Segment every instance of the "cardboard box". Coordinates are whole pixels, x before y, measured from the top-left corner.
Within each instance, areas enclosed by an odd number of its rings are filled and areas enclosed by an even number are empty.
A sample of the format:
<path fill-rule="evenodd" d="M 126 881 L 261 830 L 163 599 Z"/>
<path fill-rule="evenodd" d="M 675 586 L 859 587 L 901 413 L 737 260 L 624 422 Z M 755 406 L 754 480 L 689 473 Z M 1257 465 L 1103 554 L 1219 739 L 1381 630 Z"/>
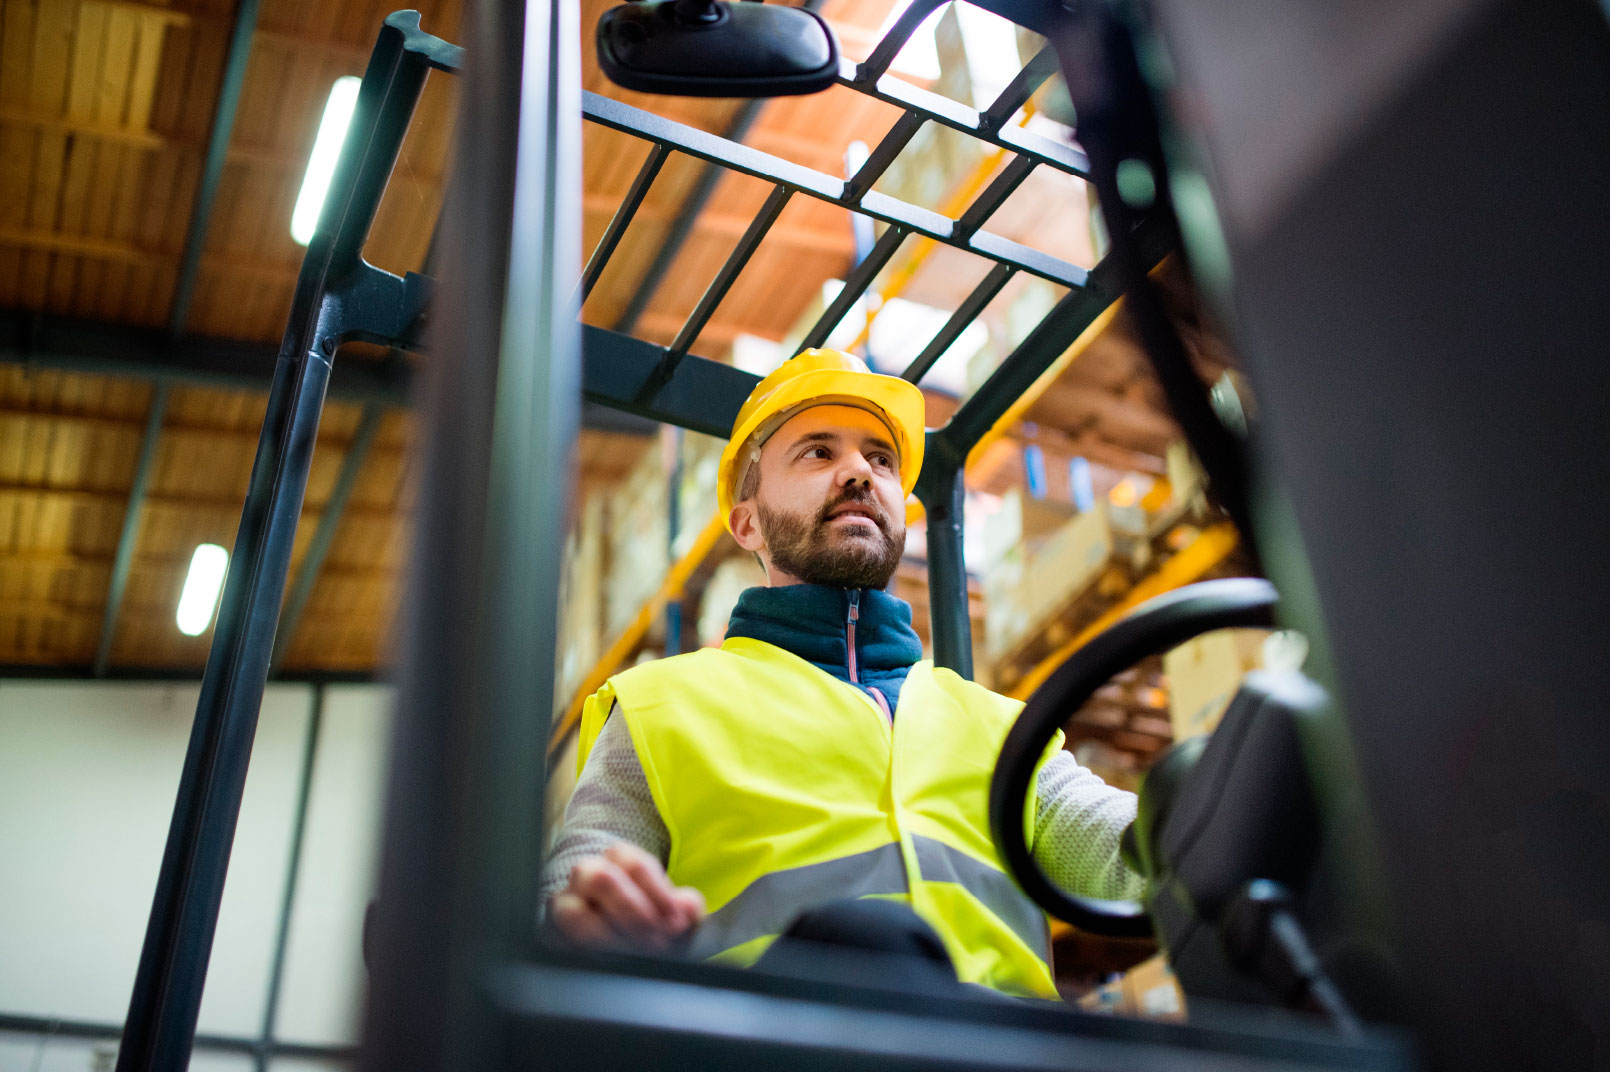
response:
<path fill-rule="evenodd" d="M 600 634 L 603 624 L 602 600 L 605 502 L 603 494 L 595 493 L 584 499 L 574 525 L 567 537 L 562 559 L 559 602 L 558 658 L 555 701 L 556 713 L 562 713 L 582 679 L 597 661 L 600 653 Z"/>
<path fill-rule="evenodd" d="M 622 632 L 660 585 L 669 569 L 669 452 L 663 443 L 651 445 L 617 488 L 608 495 L 606 507 L 607 547 L 604 581 L 604 633 L 612 638 Z"/>
<path fill-rule="evenodd" d="M 679 529 L 671 550 L 673 558 L 680 559 L 689 552 L 702 529 L 718 508 L 717 483 L 720 456 L 725 445 L 724 440 L 694 432 L 685 432 L 682 443 L 681 476 L 678 489 Z"/>
<path fill-rule="evenodd" d="M 1000 533 L 1009 533 L 1013 524 L 1021 525 L 1024 536 L 1018 544 L 1001 552 L 984 577 L 986 656 L 995 660 L 1015 649 L 1097 579 L 1112 554 L 1113 540 L 1105 505 L 1064 520 L 1042 536 L 1029 536 L 1054 515 L 1020 498 L 1018 510 L 1006 512 Z"/>
<path fill-rule="evenodd" d="M 1073 508 L 1064 503 L 1032 498 L 1019 488 L 1011 488 L 1001 497 L 999 506 L 995 511 L 984 516 L 980 534 L 981 555 L 977 564 L 981 572 L 988 572 L 1011 551 L 1037 550 L 1050 536 L 1076 516 Z"/>
<path fill-rule="evenodd" d="M 1214 730 L 1247 672 L 1258 668 L 1277 671 L 1299 669 L 1307 653 L 1307 641 L 1296 631 L 1267 632 L 1253 628 L 1210 632 L 1180 645 L 1164 655 L 1164 672 L 1168 682 L 1170 715 L 1176 742 Z"/>
<path fill-rule="evenodd" d="M 1160 954 L 1137 965 L 1116 980 L 1099 987 L 1080 998 L 1079 1006 L 1088 1011 L 1160 1020 L 1181 1021 L 1187 1019 L 1184 995 L 1164 956 Z"/>

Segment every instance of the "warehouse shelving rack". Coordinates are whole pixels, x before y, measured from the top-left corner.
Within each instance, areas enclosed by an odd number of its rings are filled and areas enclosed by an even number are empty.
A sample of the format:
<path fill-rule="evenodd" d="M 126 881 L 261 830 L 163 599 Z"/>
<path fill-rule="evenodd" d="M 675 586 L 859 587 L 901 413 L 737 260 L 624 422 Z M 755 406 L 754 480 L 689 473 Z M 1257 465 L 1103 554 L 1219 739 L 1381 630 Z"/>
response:
<path fill-rule="evenodd" d="M 915 383 L 1008 280 L 1024 271 L 1070 289 L 945 426 L 931 431 L 917 493 L 927 511 L 935 661 L 967 676 L 972 671 L 961 540 L 962 470 L 970 450 L 1013 412 L 1014 403 L 1173 242 L 1173 230 L 1156 214 L 1132 221 L 1139 265 L 1105 259 L 1089 271 L 989 233 L 987 219 L 1036 166 L 1091 177 L 1083 153 L 1006 123 L 1058 64 L 1050 48 L 1031 60 L 989 109 L 975 110 L 886 76 L 891 59 L 939 0 L 915 1 L 863 64 L 845 64 L 839 83 L 902 108 L 902 116 L 855 174 L 842 180 L 579 89 L 577 6 L 558 0 L 489 0 L 468 11 L 468 34 L 479 45 L 466 80 L 457 184 L 441 227 L 441 293 L 425 330 L 430 278 L 386 274 L 360 254 L 427 73 L 461 69 L 462 50 L 423 31 L 413 11 L 388 16 L 377 40 L 323 216 L 303 266 L 278 363 L 170 829 L 118 1063 L 119 1072 L 182 1068 L 187 1062 L 325 385 L 339 344 L 354 339 L 417 352 L 428 337 L 453 341 L 427 362 L 424 415 L 427 444 L 391 779 L 364 1067 L 389 1071 L 530 1064 L 746 1067 L 761 1053 L 804 1067 L 911 1067 L 960 1061 L 982 1067 L 1084 1069 L 1149 1054 L 1147 1067 L 1403 1067 L 1398 1049 L 1378 1040 L 1344 1044 L 1318 1030 L 1220 1021 L 1211 1026 L 1097 1021 L 1058 1010 L 926 1000 L 874 990 L 815 988 L 695 965 L 593 956 L 543 946 L 532 927 L 553 680 L 559 557 L 582 399 L 704 433 L 724 436 L 757 377 L 688 350 L 790 197 L 812 197 L 879 220 L 887 227 L 803 341 L 818 346 L 909 237 L 920 235 L 991 260 L 995 265 L 903 375 Z M 577 322 L 577 313 L 671 151 L 772 183 L 771 195 L 668 347 Z M 946 124 L 1016 155 L 956 220 L 876 192 L 872 184 L 924 122 Z M 580 122 L 583 118 L 650 141 L 649 157 L 586 267 L 577 264 Z M 1051 0 L 982 0 L 982 6 L 1051 36 L 1072 16 Z"/>

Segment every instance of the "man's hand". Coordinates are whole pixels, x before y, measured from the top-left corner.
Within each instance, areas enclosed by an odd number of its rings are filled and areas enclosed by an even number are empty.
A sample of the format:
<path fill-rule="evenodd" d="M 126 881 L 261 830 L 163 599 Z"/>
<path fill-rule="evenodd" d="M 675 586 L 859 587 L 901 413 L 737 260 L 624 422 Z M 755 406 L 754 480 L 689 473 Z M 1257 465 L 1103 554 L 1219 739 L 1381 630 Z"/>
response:
<path fill-rule="evenodd" d="M 695 889 L 674 887 L 658 859 L 632 844 L 616 843 L 599 856 L 589 857 L 574 865 L 566 888 L 552 897 L 549 907 L 553 922 L 563 934 L 577 943 L 594 946 L 648 943 L 653 948 L 663 948 L 670 939 L 695 928 L 705 915 L 704 897 Z"/>

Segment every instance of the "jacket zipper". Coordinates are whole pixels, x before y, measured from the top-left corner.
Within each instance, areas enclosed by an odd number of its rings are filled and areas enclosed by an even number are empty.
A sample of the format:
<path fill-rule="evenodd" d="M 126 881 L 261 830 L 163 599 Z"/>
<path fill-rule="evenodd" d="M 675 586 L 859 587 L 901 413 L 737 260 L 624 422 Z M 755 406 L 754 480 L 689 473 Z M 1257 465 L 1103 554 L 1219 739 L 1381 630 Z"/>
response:
<path fill-rule="evenodd" d="M 848 610 L 846 624 L 847 654 L 847 667 L 849 679 L 852 684 L 860 686 L 856 645 L 856 624 L 859 618 L 859 609 L 860 589 L 851 589 L 848 594 Z M 892 722 L 892 713 L 887 699 L 877 687 L 865 686 L 865 690 L 870 694 L 888 721 Z"/>

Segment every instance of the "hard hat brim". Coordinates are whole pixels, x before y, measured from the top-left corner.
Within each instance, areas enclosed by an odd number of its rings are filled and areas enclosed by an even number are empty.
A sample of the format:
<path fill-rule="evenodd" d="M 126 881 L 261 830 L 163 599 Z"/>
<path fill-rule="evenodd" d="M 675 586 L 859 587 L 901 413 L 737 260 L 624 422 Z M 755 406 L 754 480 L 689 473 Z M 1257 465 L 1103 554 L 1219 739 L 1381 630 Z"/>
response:
<path fill-rule="evenodd" d="M 899 377 L 840 369 L 820 369 L 802 373 L 782 384 L 736 427 L 721 457 L 718 475 L 718 498 L 723 521 L 729 525 L 737 491 L 736 481 L 741 472 L 741 455 L 751 439 L 770 420 L 783 413 L 790 416 L 818 405 L 850 405 L 870 410 L 889 427 L 899 456 L 902 492 L 909 496 L 920 473 L 925 445 L 925 403 L 919 387 Z"/>

